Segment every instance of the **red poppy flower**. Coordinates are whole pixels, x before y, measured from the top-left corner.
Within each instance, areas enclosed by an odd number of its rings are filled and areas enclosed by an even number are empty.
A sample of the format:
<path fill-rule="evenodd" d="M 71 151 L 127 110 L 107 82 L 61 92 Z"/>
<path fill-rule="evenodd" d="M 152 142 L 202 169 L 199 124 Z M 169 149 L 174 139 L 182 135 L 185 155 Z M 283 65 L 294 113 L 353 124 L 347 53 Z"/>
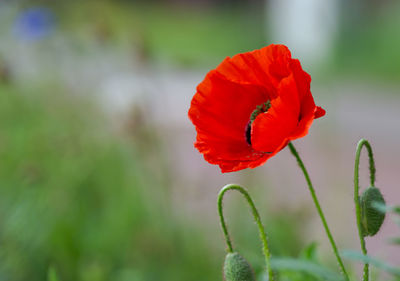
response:
<path fill-rule="evenodd" d="M 285 45 L 270 45 L 261 49 L 228 57 L 215 69 L 210 71 L 198 86 L 197 91 L 192 100 L 188 115 L 192 122 L 196 126 L 197 136 L 195 146 L 204 156 L 205 160 L 212 164 L 218 164 L 223 172 L 230 172 L 248 168 L 254 168 L 262 164 L 286 146 L 289 141 L 305 136 L 314 119 L 325 115 L 325 110 L 315 105 L 310 89 L 311 77 L 302 68 L 298 59 L 291 59 L 291 53 Z"/>

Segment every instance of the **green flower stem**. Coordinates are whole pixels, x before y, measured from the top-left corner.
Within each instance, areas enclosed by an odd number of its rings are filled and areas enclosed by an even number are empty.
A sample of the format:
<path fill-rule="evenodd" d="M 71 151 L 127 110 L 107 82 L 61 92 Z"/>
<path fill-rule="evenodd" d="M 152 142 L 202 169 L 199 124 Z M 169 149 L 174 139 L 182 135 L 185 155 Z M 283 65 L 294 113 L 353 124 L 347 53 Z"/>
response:
<path fill-rule="evenodd" d="M 222 229 L 224 233 L 225 238 L 228 250 L 228 252 L 233 253 L 233 248 L 232 244 L 224 217 L 223 212 L 223 198 L 225 193 L 229 190 L 236 190 L 240 192 L 244 196 L 248 203 L 250 207 L 255 221 L 257 225 L 259 230 L 260 238 L 263 244 L 263 252 L 265 259 L 266 267 L 269 279 L 267 279 L 273 281 L 273 273 L 271 268 L 270 259 L 270 253 L 267 239 L 263 224 L 262 224 L 260 216 L 256 207 L 248 192 L 242 187 L 238 185 L 233 184 L 229 184 L 222 188 L 218 196 L 218 210 Z"/>
<path fill-rule="evenodd" d="M 354 176 L 354 199 L 356 215 L 357 225 L 360 242 L 361 248 L 364 255 L 367 255 L 367 251 L 364 236 L 362 233 L 361 218 L 361 211 L 359 193 L 359 165 L 361 152 L 364 145 L 367 149 L 369 158 L 370 181 L 370 185 L 374 187 L 375 179 L 375 172 L 376 172 L 372 149 L 368 141 L 362 138 L 357 145 L 355 161 Z M 369 281 L 369 264 L 366 262 L 363 269 L 363 281 Z"/>
<path fill-rule="evenodd" d="M 297 160 L 298 164 L 300 167 L 304 175 L 306 180 L 313 200 L 324 227 L 327 235 L 331 244 L 333 251 L 336 257 L 341 270 L 344 275 L 346 280 L 349 280 L 349 277 L 343 263 L 342 259 L 341 259 L 336 245 L 322 210 L 318 200 L 309 175 L 299 155 L 294 146 L 290 141 L 288 144 L 291 152 Z"/>

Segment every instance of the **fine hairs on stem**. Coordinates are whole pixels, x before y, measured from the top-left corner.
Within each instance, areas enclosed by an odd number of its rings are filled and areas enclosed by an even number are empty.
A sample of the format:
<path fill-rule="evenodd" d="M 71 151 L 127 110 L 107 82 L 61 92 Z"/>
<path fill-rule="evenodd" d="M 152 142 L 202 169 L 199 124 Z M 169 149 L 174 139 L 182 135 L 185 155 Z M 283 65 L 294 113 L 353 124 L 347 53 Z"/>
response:
<path fill-rule="evenodd" d="M 364 139 L 362 139 L 358 142 L 356 151 L 354 173 L 354 199 L 356 216 L 358 232 L 360 241 L 361 248 L 364 255 L 367 255 L 367 251 L 364 236 L 362 232 L 361 219 L 361 212 L 359 192 L 359 166 L 361 151 L 364 146 L 367 148 L 369 160 L 370 181 L 370 185 L 373 186 L 375 185 L 375 172 L 376 172 L 372 149 L 368 141 Z M 365 261 L 363 271 L 363 281 L 369 281 L 369 264 Z"/>
<path fill-rule="evenodd" d="M 223 198 L 225 193 L 229 190 L 235 190 L 240 192 L 244 196 L 250 207 L 255 221 L 258 227 L 260 238 L 263 244 L 263 253 L 265 258 L 266 268 L 268 274 L 269 280 L 273 281 L 273 273 L 271 268 L 270 259 L 270 253 L 267 239 L 263 224 L 262 224 L 260 216 L 256 207 L 248 192 L 242 187 L 238 185 L 234 184 L 229 184 L 222 188 L 218 196 L 218 210 L 222 229 L 224 233 L 225 238 L 228 252 L 231 253 L 233 252 L 233 248 L 231 240 L 228 231 L 223 212 Z"/>
<path fill-rule="evenodd" d="M 332 248 L 335 255 L 340 268 L 346 280 L 346 281 L 350 280 L 347 272 L 344 266 L 344 264 L 339 254 L 337 247 L 330 230 L 329 228 L 323 212 L 311 181 L 310 177 L 306 169 L 304 164 L 301 159 L 297 151 L 294 146 L 290 141 L 288 145 L 292 154 L 293 154 L 304 175 L 310 191 L 313 200 L 315 205 L 324 227 Z"/>

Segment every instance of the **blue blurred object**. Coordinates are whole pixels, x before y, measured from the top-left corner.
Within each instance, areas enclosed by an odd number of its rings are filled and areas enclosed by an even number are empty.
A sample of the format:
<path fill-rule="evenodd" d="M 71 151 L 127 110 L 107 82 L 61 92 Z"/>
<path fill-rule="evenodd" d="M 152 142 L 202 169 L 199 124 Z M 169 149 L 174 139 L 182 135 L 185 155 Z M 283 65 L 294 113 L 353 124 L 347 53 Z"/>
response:
<path fill-rule="evenodd" d="M 54 31 L 55 21 L 54 13 L 50 9 L 43 7 L 33 7 L 35 8 L 30 8 L 23 11 L 18 15 L 15 22 L 14 29 L 15 33 L 20 37 L 27 40 L 39 40 L 50 35 Z"/>

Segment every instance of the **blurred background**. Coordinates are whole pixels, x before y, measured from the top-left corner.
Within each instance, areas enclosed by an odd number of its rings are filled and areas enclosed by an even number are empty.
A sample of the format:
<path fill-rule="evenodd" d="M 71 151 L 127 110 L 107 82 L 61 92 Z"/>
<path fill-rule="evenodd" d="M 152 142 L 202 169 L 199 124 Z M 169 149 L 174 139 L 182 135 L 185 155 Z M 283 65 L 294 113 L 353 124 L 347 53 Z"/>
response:
<path fill-rule="evenodd" d="M 79 280 L 86 281 L 221 280 L 225 246 L 217 217 L 216 198 L 220 187 L 232 182 L 246 186 L 254 197 L 266 227 L 274 256 L 300 257 L 312 247 L 317 249 L 318 261 L 336 271 L 335 262 L 303 177 L 289 151 L 285 149 L 264 166 L 231 174 L 221 174 L 218 167 L 208 164 L 193 147 L 196 132 L 186 116 L 196 86 L 210 70 L 226 57 L 275 43 L 285 43 L 313 78 L 312 90 L 316 103 L 327 109 L 327 115 L 314 123 L 307 137 L 295 142 L 309 170 L 339 248 L 359 250 L 352 195 L 352 181 L 355 146 L 360 138 L 367 138 L 373 146 L 377 167 L 377 183 L 389 204 L 400 204 L 399 174 L 400 166 L 400 2 L 393 0 L 267 0 L 170 0 L 22 1 L 13 0 L 0 2 L 0 280 L 55 280 Z M 257 231 L 244 200 L 236 194 L 226 196 L 227 218 L 236 247 L 253 265 L 257 274 L 262 271 L 263 261 Z M 389 216 L 378 236 L 366 239 L 371 255 L 400 266 L 399 246 L 389 244 L 387 240 L 400 234 L 399 230 Z M 367 158 L 362 157 L 361 187 L 368 187 Z M 300 277 L 288 274 L 280 280 L 321 280 L 307 276 Z M 361 273 L 357 263 L 347 260 L 346 265 L 356 274 Z M 376 271 L 376 280 L 393 280 Z"/>

